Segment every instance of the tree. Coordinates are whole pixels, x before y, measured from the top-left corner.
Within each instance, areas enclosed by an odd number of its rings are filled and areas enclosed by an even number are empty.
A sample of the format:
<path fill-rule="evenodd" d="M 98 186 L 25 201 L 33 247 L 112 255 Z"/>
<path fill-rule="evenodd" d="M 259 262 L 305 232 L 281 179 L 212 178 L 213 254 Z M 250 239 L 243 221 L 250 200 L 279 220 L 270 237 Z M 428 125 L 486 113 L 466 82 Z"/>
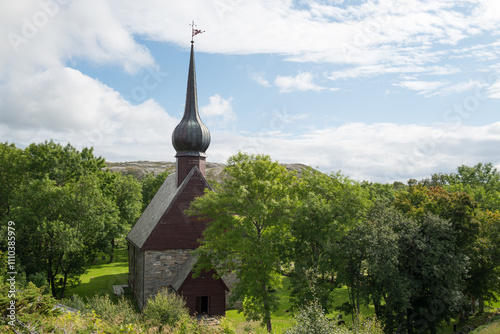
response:
<path fill-rule="evenodd" d="M 426 214 L 432 213 L 450 222 L 457 237 L 455 249 L 457 253 L 470 259 L 469 266 L 469 276 L 465 282 L 464 293 L 470 300 L 470 305 L 461 312 L 462 316 L 467 318 L 470 311 L 474 308 L 473 304 L 478 300 L 482 301 L 485 296 L 490 296 L 491 284 L 484 284 L 483 274 L 487 276 L 491 274 L 486 272 L 481 263 L 478 259 L 489 253 L 483 246 L 487 244 L 483 241 L 485 237 L 484 233 L 481 240 L 482 221 L 477 218 L 480 211 L 478 204 L 471 195 L 465 192 L 455 190 L 464 188 L 460 183 L 452 187 L 448 190 L 438 186 L 434 187 L 428 187 L 418 184 L 408 188 L 408 191 L 399 193 L 395 202 L 395 207 L 420 221 Z M 469 184 L 476 183 L 471 177 L 465 177 Z M 480 179 L 487 179 L 481 176 L 477 181 L 478 185 Z"/>
<path fill-rule="evenodd" d="M 118 220 L 112 221 L 108 224 L 108 235 L 110 238 L 110 256 L 109 263 L 113 263 L 115 244 L 115 239 L 124 234 L 135 222 L 140 214 L 142 204 L 141 185 L 135 178 L 130 175 L 124 176 L 118 173 L 113 173 L 113 178 L 111 184 L 111 196 L 118 210 Z"/>
<path fill-rule="evenodd" d="M 347 231 L 364 215 L 368 203 L 365 192 L 359 185 L 339 173 L 327 175 L 312 169 L 307 169 L 302 173 L 299 184 L 299 201 L 296 213 L 290 223 L 291 242 L 288 251 L 287 261 L 293 263 L 291 275 L 292 286 L 291 299 L 297 308 L 307 302 L 318 301 L 326 312 L 330 303 L 330 295 L 336 284 L 334 278 L 336 274 L 336 256 L 340 250 L 338 246 L 340 241 Z"/>
<path fill-rule="evenodd" d="M 13 144 L 4 143 L 0 143 L 0 220 L 2 220 L 4 216 L 9 214 L 10 212 L 13 197 L 25 176 L 25 158 L 22 150 L 18 148 Z"/>
<path fill-rule="evenodd" d="M 103 196 L 95 176 L 91 175 L 81 179 L 79 183 L 74 183 L 61 187 L 56 186 L 55 181 L 45 178 L 41 180 L 33 180 L 26 186 L 26 191 L 19 193 L 16 197 L 11 217 L 19 227 L 16 231 L 19 241 L 18 246 L 19 250 L 18 255 L 25 266 L 27 273 L 45 272 L 54 297 L 62 298 L 68 279 L 77 277 L 84 273 L 87 263 L 96 256 L 97 252 L 105 247 L 106 239 L 106 223 L 116 219 L 117 215 L 116 208 L 107 198 Z M 61 284 L 57 283 L 61 276 Z"/>
<path fill-rule="evenodd" d="M 155 195 L 170 173 L 167 169 L 155 176 L 148 174 L 143 177 L 140 182 L 142 187 L 142 208 L 141 212 L 143 212 L 149 204 Z"/>
<path fill-rule="evenodd" d="M 469 271 L 469 275 L 466 281 L 466 292 L 469 298 L 473 301 L 471 304 L 471 311 L 476 311 L 475 302 L 479 301 L 479 312 L 484 312 L 484 305 L 486 301 L 498 301 L 497 295 L 500 295 L 500 282 L 498 278 L 500 275 L 500 211 L 491 212 L 487 210 L 477 212 L 477 218 L 481 226 L 479 235 L 469 253 L 471 265 Z"/>
<path fill-rule="evenodd" d="M 192 203 L 188 214 L 209 220 L 201 245 L 195 252 L 199 259 L 196 269 L 198 273 L 203 269 L 214 268 L 220 275 L 233 271 L 238 278 L 233 291 L 232 300 L 243 300 L 243 313 L 249 320 L 261 320 L 270 333 L 272 329 L 271 314 L 279 306 L 278 297 L 272 292 L 280 283 L 280 259 L 287 240 L 289 222 L 294 206 L 294 186 L 297 181 L 296 177 L 277 162 L 272 162 L 269 156 L 261 155 L 249 155 L 241 152 L 229 158 L 226 170 L 227 176 L 220 185 L 216 183 L 214 191 L 207 191 L 203 196 L 197 197 Z"/>
<path fill-rule="evenodd" d="M 16 234 L 20 236 L 17 246 L 22 250 L 18 255 L 26 271 L 27 276 L 45 274 L 54 295 L 63 295 L 67 282 L 78 277 L 98 252 L 108 250 L 112 239 L 121 233 L 125 225 L 135 219 L 140 203 L 140 188 L 137 181 L 125 178 L 106 170 L 103 157 L 94 157 L 92 148 L 85 148 L 79 151 L 70 145 L 63 146 L 52 141 L 29 145 L 23 152 L 13 146 L 5 144 L 1 146 L 0 165 L 7 167 L 0 172 L 1 179 L 9 189 L 0 193 L 0 206 L 4 209 L 3 220 L 12 220 L 16 222 Z"/>
<path fill-rule="evenodd" d="M 419 220 L 408 216 L 383 203 L 377 203 L 371 210 L 366 220 L 359 228 L 353 229 L 349 235 L 351 242 L 346 245 L 355 249 L 348 249 L 348 253 L 362 254 L 354 258 L 357 265 L 352 272 L 354 276 L 358 273 L 361 282 L 358 286 L 360 298 L 367 304 L 371 302 L 374 306 L 378 318 L 382 320 L 388 333 L 415 332 L 428 332 L 435 333 L 442 322 L 447 321 L 462 307 L 463 297 L 462 289 L 467 272 L 468 261 L 464 255 L 457 251 L 457 233 L 450 222 L 430 213 L 426 214 Z"/>
<path fill-rule="evenodd" d="M 24 151 L 27 159 L 27 163 L 28 179 L 41 179 L 47 177 L 55 182 L 57 186 L 64 186 L 65 184 L 78 181 L 84 175 L 100 173 L 105 166 L 105 160 L 101 157 L 97 157 L 93 155 L 93 148 L 83 148 L 81 152 L 69 144 L 63 146 L 55 143 L 51 140 L 43 143 L 29 145 Z"/>

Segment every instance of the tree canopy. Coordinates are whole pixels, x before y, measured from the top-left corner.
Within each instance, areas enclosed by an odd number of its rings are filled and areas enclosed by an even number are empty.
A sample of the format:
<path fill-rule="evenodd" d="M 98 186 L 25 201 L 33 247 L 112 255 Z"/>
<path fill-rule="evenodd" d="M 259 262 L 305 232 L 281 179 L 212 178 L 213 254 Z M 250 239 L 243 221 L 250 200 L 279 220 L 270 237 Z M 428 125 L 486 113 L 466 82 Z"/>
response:
<path fill-rule="evenodd" d="M 141 189 L 138 181 L 106 170 L 104 158 L 94 156 L 92 148 L 85 148 L 80 151 L 70 145 L 63 146 L 52 141 L 36 144 L 31 144 L 23 150 L 7 143 L 0 144 L 1 185 L 0 202 L 2 221 L 15 221 L 16 227 L 18 261 L 28 277 L 42 273 L 45 276 L 54 296 L 63 297 L 68 281 L 78 278 L 100 251 L 112 251 L 114 241 L 138 216 L 141 204 Z"/>
<path fill-rule="evenodd" d="M 233 300 L 243 300 L 243 312 L 248 319 L 261 321 L 266 325 L 269 333 L 272 329 L 271 314 L 278 306 L 278 300 L 273 291 L 280 283 L 281 261 L 281 251 L 286 245 L 285 241 L 288 237 L 288 218 L 294 209 L 296 176 L 278 163 L 271 160 L 269 156 L 239 153 L 229 159 L 226 169 L 228 177 L 212 191 L 208 190 L 205 194 L 192 202 L 189 214 L 210 220 L 200 247 L 195 251 L 199 257 L 198 268 L 215 268 L 219 275 L 235 271 L 238 280 L 232 292 Z"/>

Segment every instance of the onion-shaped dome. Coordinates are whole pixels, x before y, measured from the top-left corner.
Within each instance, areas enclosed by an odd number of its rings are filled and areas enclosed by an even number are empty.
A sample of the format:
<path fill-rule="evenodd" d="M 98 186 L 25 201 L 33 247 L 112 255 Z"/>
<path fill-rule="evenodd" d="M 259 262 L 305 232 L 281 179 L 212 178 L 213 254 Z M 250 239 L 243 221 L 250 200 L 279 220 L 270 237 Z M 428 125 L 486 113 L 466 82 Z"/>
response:
<path fill-rule="evenodd" d="M 172 144 L 177 152 L 176 157 L 183 156 L 206 156 L 205 152 L 210 144 L 210 133 L 208 129 L 199 117 L 197 101 L 196 76 L 194 57 L 194 48 L 192 43 L 191 50 L 190 61 L 188 79 L 185 109 L 183 118 L 174 130 L 172 134 Z"/>

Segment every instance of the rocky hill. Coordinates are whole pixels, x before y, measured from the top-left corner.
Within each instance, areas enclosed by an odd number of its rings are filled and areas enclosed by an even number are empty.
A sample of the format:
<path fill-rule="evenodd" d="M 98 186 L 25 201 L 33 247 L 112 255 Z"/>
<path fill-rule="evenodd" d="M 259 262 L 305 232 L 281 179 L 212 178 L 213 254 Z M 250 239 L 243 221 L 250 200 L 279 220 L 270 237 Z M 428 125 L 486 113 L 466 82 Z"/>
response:
<path fill-rule="evenodd" d="M 132 175 L 140 179 L 149 173 L 154 176 L 166 170 L 173 172 L 175 171 L 175 162 L 161 162 L 139 161 L 133 161 L 131 162 L 106 162 L 107 167 L 112 171 L 121 173 L 125 175 Z M 225 165 L 221 163 L 207 162 L 207 180 L 219 181 L 225 177 L 224 171 Z M 289 170 L 293 170 L 297 171 L 299 175 L 305 169 L 309 167 L 303 164 L 295 163 L 297 164 L 282 164 Z"/>

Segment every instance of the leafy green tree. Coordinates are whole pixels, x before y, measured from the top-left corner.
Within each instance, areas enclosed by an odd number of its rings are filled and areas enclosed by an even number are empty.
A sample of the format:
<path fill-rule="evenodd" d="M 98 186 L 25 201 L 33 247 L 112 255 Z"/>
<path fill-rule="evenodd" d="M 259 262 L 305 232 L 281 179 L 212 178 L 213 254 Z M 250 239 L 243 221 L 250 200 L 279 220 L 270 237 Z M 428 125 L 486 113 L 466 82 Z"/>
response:
<path fill-rule="evenodd" d="M 498 301 L 498 295 L 500 295 L 500 282 L 497 277 L 500 277 L 500 211 L 493 212 L 486 210 L 477 213 L 477 218 L 481 226 L 479 235 L 468 254 L 470 258 L 471 265 L 469 269 L 469 274 L 466 283 L 467 288 L 466 293 L 472 301 L 470 309 L 472 311 L 484 312 L 485 302 L 493 302 Z M 479 302 L 479 309 L 475 308 L 476 301 Z"/>
<path fill-rule="evenodd" d="M 47 178 L 31 181 L 26 187 L 26 191 L 21 192 L 16 196 L 10 217 L 16 222 L 16 230 L 19 250 L 18 255 L 21 261 L 26 267 L 27 273 L 45 272 L 54 297 L 63 297 L 68 279 L 75 278 L 84 273 L 86 266 L 99 250 L 104 248 L 107 240 L 106 231 L 106 225 L 109 221 L 116 220 L 117 214 L 116 208 L 109 199 L 103 196 L 96 177 L 90 175 L 81 179 L 79 183 L 68 184 L 63 187 L 58 187 L 54 181 Z M 59 276 L 62 282 L 59 285 Z"/>
<path fill-rule="evenodd" d="M 468 263 L 467 259 L 462 253 L 457 251 L 457 239 L 458 233 L 450 222 L 430 213 L 426 214 L 418 220 L 405 215 L 382 203 L 374 206 L 364 223 L 357 229 L 353 229 L 354 237 L 348 239 L 361 241 L 356 243 L 351 241 L 347 246 L 361 247 L 358 251 L 361 255 L 356 258 L 359 267 L 353 269 L 361 271 L 360 296 L 365 303 L 371 302 L 375 306 L 376 316 L 384 322 L 387 332 L 427 332 L 436 333 L 442 321 L 449 321 L 463 305 L 463 284 L 466 278 Z"/>
<path fill-rule="evenodd" d="M 18 148 L 14 144 L 0 143 L 0 222 L 4 216 L 9 214 L 11 209 L 12 199 L 17 190 L 20 186 L 25 176 L 25 164 L 26 166 L 23 150 Z"/>
<path fill-rule="evenodd" d="M 421 184 L 415 184 L 404 191 L 397 193 L 394 205 L 400 211 L 418 220 L 422 220 L 429 212 L 450 221 L 454 229 L 457 233 L 457 242 L 460 249 L 465 249 L 471 245 L 477 237 L 479 230 L 479 223 L 475 217 L 474 213 L 477 205 L 473 198 L 468 194 L 464 192 L 449 191 L 439 186 L 435 187 L 427 187 Z"/>
<path fill-rule="evenodd" d="M 500 206 L 500 172 L 490 163 L 479 163 L 472 167 L 464 165 L 458 167 L 456 173 L 440 175 L 447 181 L 445 187 L 448 191 L 465 193 L 472 197 L 477 204 L 474 215 L 479 225 L 479 232 L 475 235 L 476 237 L 467 248 L 467 255 L 471 260 L 466 292 L 471 301 L 470 308 L 465 315 L 470 311 L 476 311 L 475 303 L 479 302 L 479 311 L 483 312 L 485 301 L 496 301 L 496 293 L 500 293 L 497 280 L 492 277 L 498 277 L 500 261 L 498 254 L 498 249 L 500 245 L 498 241 L 498 230 L 497 225 Z"/>
<path fill-rule="evenodd" d="M 208 191 L 191 203 L 189 214 L 209 220 L 201 245 L 196 252 L 199 258 L 197 271 L 214 267 L 220 275 L 233 271 L 238 279 L 233 289 L 232 299 L 243 301 L 243 311 L 247 319 L 260 320 L 266 325 L 268 331 L 272 332 L 271 313 L 279 306 L 279 300 L 273 291 L 280 283 L 280 258 L 286 243 L 290 218 L 295 204 L 294 187 L 297 181 L 296 177 L 277 162 L 272 162 L 269 156 L 261 155 L 249 155 L 241 152 L 229 158 L 226 170 L 228 177 L 223 180 L 221 184 L 216 184 L 214 191 Z"/>
<path fill-rule="evenodd" d="M 114 178 L 111 184 L 112 189 L 111 196 L 118 210 L 118 220 L 110 221 L 107 225 L 108 232 L 107 234 L 110 238 L 110 258 L 109 263 L 113 263 L 115 244 L 115 239 L 127 232 L 137 219 L 139 217 L 142 204 L 141 185 L 134 177 L 130 175 L 124 176 L 118 173 L 113 173 Z"/>
<path fill-rule="evenodd" d="M 6 199 L 0 205 L 4 206 L 3 220 L 14 220 L 16 224 L 16 233 L 20 236 L 17 246 L 24 251 L 20 253 L 20 260 L 25 268 L 28 277 L 39 277 L 41 273 L 45 274 L 54 296 L 63 294 L 68 281 L 76 279 L 95 256 L 97 252 L 106 250 L 115 238 L 137 217 L 140 206 L 140 186 L 137 181 L 122 177 L 105 169 L 105 163 L 103 157 L 94 157 L 92 148 L 85 148 L 79 151 L 70 145 L 63 146 L 52 141 L 47 141 L 43 143 L 31 144 L 23 152 L 10 145 L 5 144 L 1 146 L 0 164 L 7 167 L 1 173 L 2 182 L 10 182 L 7 187 L 16 191 L 2 193 L 1 199 Z"/>
<path fill-rule="evenodd" d="M 432 213 L 449 221 L 456 236 L 456 240 L 455 251 L 457 255 L 466 257 L 470 260 L 468 264 L 468 270 L 469 276 L 464 282 L 463 292 L 471 301 L 468 307 L 465 304 L 461 311 L 461 315 L 466 318 L 473 307 L 474 302 L 488 296 L 491 289 L 489 284 L 484 285 L 483 273 L 486 277 L 492 273 L 485 273 L 481 267 L 481 261 L 475 260 L 481 257 L 481 252 L 489 253 L 482 246 L 486 245 L 481 240 L 481 222 L 477 217 L 480 212 L 480 208 L 477 203 L 471 195 L 462 191 L 455 191 L 458 187 L 451 187 L 447 186 L 448 190 L 439 186 L 433 187 L 427 187 L 421 184 L 416 184 L 408 188 L 407 192 L 400 193 L 395 203 L 395 207 L 420 221 L 425 214 Z M 463 189 L 462 185 L 459 185 L 458 189 Z"/>
<path fill-rule="evenodd" d="M 299 184 L 299 193 L 300 199 L 296 214 L 290 223 L 291 239 L 288 249 L 288 261 L 293 263 L 291 275 L 292 287 L 291 300 L 298 308 L 306 302 L 318 301 L 325 311 L 329 309 L 330 295 L 336 284 L 334 279 L 336 266 L 334 259 L 339 250 L 338 244 L 347 230 L 360 220 L 366 210 L 368 203 L 365 192 L 359 185 L 339 173 L 327 175 L 311 169 L 307 169 L 302 173 Z"/>
<path fill-rule="evenodd" d="M 167 169 L 166 171 L 160 173 L 155 176 L 148 174 L 142 178 L 140 182 L 142 187 L 142 208 L 141 212 L 143 212 L 146 208 L 159 189 L 166 179 L 170 173 Z"/>
<path fill-rule="evenodd" d="M 395 196 L 396 192 L 405 188 L 406 187 L 399 182 L 394 182 L 394 184 L 386 184 L 376 183 L 365 181 L 359 183 L 363 189 L 367 192 L 369 197 L 371 201 L 375 202 L 376 201 L 383 201 L 383 200 L 391 202 L 395 201 Z"/>
<path fill-rule="evenodd" d="M 105 160 L 101 157 L 95 157 L 93 154 L 93 148 L 83 148 L 81 152 L 69 144 L 65 146 L 55 143 L 51 140 L 36 144 L 34 143 L 28 146 L 24 151 L 27 159 L 27 163 L 26 167 L 29 174 L 27 179 L 41 179 L 47 177 L 55 182 L 57 186 L 63 186 L 68 183 L 76 182 L 85 175 L 99 173 L 105 166 Z"/>

